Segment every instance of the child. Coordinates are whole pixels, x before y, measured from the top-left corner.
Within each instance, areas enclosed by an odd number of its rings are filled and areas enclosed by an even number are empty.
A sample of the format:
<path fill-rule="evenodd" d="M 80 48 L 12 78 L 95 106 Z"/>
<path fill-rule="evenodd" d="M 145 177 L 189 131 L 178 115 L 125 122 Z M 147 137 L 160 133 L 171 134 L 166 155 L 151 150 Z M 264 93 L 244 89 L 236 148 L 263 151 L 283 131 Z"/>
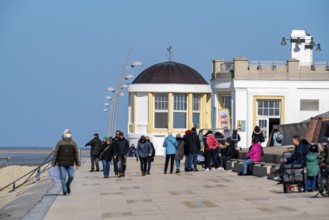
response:
<path fill-rule="evenodd" d="M 317 176 L 319 172 L 319 168 L 318 149 L 318 145 L 314 144 L 313 143 L 310 147 L 310 151 L 306 156 L 306 160 L 307 178 L 305 188 L 305 190 L 310 192 L 317 189 L 316 187 L 317 177 Z"/>

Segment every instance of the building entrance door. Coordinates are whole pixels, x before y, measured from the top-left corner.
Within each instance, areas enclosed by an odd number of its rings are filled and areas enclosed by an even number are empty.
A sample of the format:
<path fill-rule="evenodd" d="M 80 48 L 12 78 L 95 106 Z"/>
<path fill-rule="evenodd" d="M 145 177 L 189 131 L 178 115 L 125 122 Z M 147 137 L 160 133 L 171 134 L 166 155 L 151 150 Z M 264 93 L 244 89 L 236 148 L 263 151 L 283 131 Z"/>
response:
<path fill-rule="evenodd" d="M 271 118 L 267 117 L 261 118 L 262 117 L 258 118 L 257 123 L 260 128 L 263 132 L 265 140 L 265 145 L 269 139 L 271 133 L 273 129 L 273 126 L 278 125 L 280 125 L 280 118 Z"/>

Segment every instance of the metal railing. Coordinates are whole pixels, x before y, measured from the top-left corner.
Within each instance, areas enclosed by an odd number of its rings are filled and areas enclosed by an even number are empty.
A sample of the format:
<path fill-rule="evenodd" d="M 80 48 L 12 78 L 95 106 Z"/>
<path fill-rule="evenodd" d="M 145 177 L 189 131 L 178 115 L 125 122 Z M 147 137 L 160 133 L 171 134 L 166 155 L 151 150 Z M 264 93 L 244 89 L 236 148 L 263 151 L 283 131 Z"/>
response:
<path fill-rule="evenodd" d="M 223 71 L 230 71 L 234 70 L 234 62 L 224 62 L 224 63 L 220 65 L 220 70 Z"/>
<path fill-rule="evenodd" d="M 54 151 L 52 151 L 44 160 L 43 162 L 39 164 L 36 168 L 29 172 L 12 182 L 5 186 L 0 189 L 0 192 L 5 189 L 11 186 L 12 186 L 12 190 L 8 191 L 11 192 L 15 191 L 18 188 L 29 182 L 31 179 L 36 178 L 37 181 L 39 181 L 42 173 L 46 171 L 51 167 L 51 163 L 52 159 L 51 157 L 54 153 Z M 26 177 L 27 177 L 23 182 L 18 185 L 16 185 L 18 181 L 22 180 L 22 179 Z"/>
<path fill-rule="evenodd" d="M 8 165 L 8 161 L 12 158 L 9 156 L 5 156 L 7 157 L 0 157 L 0 167 L 6 167 Z"/>

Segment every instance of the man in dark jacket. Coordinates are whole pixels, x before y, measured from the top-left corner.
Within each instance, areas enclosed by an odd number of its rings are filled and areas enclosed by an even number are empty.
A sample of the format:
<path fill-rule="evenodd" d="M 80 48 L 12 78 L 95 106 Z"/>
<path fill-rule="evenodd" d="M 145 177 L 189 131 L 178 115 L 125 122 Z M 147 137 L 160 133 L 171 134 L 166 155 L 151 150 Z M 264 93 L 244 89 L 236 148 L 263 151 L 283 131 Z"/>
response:
<path fill-rule="evenodd" d="M 187 137 L 186 139 L 187 143 L 186 143 L 189 150 L 189 170 L 192 171 L 192 166 L 193 164 L 193 169 L 194 171 L 198 171 L 197 168 L 197 157 L 198 153 L 200 150 L 201 149 L 199 136 L 198 136 L 196 132 L 196 128 L 192 128 L 191 131 L 191 132 Z"/>
<path fill-rule="evenodd" d="M 119 133 L 119 138 L 115 141 L 114 148 L 114 155 L 118 162 L 118 173 L 119 171 L 118 177 L 123 177 L 125 176 L 126 162 L 126 157 L 129 150 L 129 143 L 124 137 L 123 131 Z"/>
<path fill-rule="evenodd" d="M 117 158 L 113 157 L 113 162 L 114 172 L 117 177 L 118 175 L 118 163 Z M 120 135 L 120 131 L 118 129 L 115 133 L 115 138 L 113 140 L 114 146 L 117 140 L 118 140 Z"/>
<path fill-rule="evenodd" d="M 183 135 L 184 143 L 184 148 L 185 162 L 184 167 L 185 165 L 185 172 L 189 172 L 190 171 L 189 168 L 189 147 L 187 145 L 187 139 L 190 133 L 190 130 L 186 130 L 185 133 L 184 137 Z"/>
<path fill-rule="evenodd" d="M 307 154 L 309 150 L 308 148 L 308 144 L 306 140 L 301 140 L 301 137 L 297 135 L 296 135 L 294 136 L 293 137 L 293 144 L 295 145 L 295 149 L 294 152 L 291 157 L 287 158 L 281 158 L 281 162 L 280 167 L 278 171 L 274 172 L 274 174 L 279 174 L 280 176 L 274 178 L 274 180 L 278 180 L 281 184 L 282 179 L 285 169 L 285 165 L 289 164 L 293 164 L 296 167 L 304 167 L 305 165 L 305 159 Z"/>
<path fill-rule="evenodd" d="M 100 150 L 102 143 L 100 139 L 99 140 L 99 136 L 96 132 L 94 135 L 94 138 L 85 145 L 86 146 L 91 146 L 90 152 L 91 158 L 91 168 L 90 172 L 94 172 L 95 171 L 95 167 L 96 165 L 96 170 L 97 172 L 100 171 L 99 168 L 99 160 Z"/>
<path fill-rule="evenodd" d="M 78 170 L 80 166 L 80 162 L 79 153 L 77 146 L 77 145 L 72 139 L 71 132 L 68 128 L 64 132 L 62 139 L 58 142 L 55 150 L 52 163 L 52 167 L 58 165 L 60 173 L 63 195 L 69 194 L 71 193 L 70 184 L 72 183 L 74 176 L 74 164 L 76 165 L 76 169 Z M 67 176 L 68 174 L 68 178 L 67 180 Z"/>

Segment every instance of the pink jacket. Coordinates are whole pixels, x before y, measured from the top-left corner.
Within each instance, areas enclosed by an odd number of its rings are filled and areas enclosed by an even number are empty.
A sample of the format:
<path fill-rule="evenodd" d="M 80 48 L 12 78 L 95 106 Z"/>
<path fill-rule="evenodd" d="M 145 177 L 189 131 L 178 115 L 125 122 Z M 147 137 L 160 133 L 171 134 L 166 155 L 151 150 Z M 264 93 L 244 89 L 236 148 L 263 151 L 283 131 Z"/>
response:
<path fill-rule="evenodd" d="M 206 142 L 209 149 L 216 149 L 219 145 L 218 141 L 217 140 L 214 135 L 215 134 L 209 134 L 206 139 Z"/>
<path fill-rule="evenodd" d="M 261 160 L 261 147 L 260 143 L 255 143 L 257 144 L 253 144 L 250 150 L 247 154 L 246 157 L 249 158 L 255 162 L 260 162 Z"/>

